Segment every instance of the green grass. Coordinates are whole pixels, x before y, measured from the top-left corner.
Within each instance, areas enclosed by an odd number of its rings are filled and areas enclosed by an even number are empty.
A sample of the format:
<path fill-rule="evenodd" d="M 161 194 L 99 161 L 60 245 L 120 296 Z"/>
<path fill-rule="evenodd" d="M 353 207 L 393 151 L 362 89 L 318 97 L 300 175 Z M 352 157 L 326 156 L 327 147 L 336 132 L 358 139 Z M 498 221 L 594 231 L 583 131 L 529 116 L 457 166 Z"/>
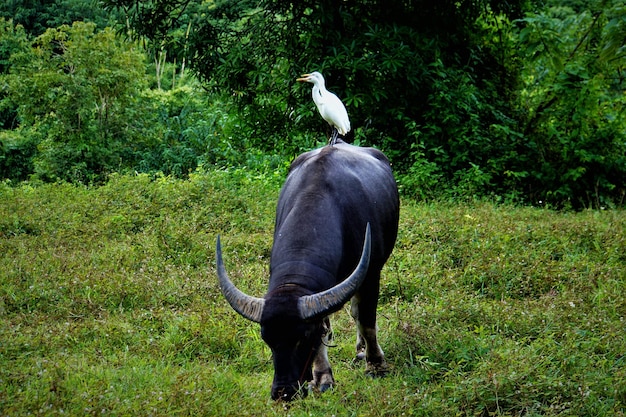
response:
<path fill-rule="evenodd" d="M 215 235 L 221 233 L 225 260 L 233 281 L 248 293 L 261 296 L 266 286 L 275 204 L 283 175 L 212 171 L 192 175 L 188 181 L 142 176 L 114 176 L 105 187 L 91 188 L 61 184 L 11 187 L 0 185 L 0 416 L 42 415 L 269 415 L 292 416 L 326 415 L 349 416 L 447 415 L 604 416 L 626 414 L 626 214 L 622 211 L 555 212 L 537 208 L 502 206 L 486 203 L 418 203 L 403 200 L 398 244 L 384 271 L 379 310 L 380 340 L 393 369 L 384 379 L 367 379 L 362 364 L 353 362 L 354 326 L 346 308 L 332 317 L 337 346 L 329 351 L 338 385 L 333 391 L 285 406 L 269 400 L 272 371 L 270 352 L 260 338 L 258 326 L 236 315 L 220 295 L 214 268 Z"/>

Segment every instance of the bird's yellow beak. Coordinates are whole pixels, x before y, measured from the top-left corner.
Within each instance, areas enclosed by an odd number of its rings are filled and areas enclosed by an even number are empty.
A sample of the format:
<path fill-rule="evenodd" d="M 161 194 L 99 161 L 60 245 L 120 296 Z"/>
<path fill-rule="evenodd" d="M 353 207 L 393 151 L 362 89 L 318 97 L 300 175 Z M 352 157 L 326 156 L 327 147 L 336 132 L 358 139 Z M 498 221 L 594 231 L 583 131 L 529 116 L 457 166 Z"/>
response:
<path fill-rule="evenodd" d="M 304 74 L 300 77 L 302 78 L 297 78 L 296 81 L 303 82 L 308 82 L 310 79 L 311 74 Z"/>

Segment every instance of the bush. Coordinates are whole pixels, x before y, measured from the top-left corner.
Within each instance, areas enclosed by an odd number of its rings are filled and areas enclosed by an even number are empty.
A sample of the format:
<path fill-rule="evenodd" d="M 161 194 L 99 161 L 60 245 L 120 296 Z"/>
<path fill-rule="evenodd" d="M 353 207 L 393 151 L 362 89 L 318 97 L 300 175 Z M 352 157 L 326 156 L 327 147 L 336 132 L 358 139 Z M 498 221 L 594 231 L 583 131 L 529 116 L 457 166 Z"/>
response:
<path fill-rule="evenodd" d="M 33 41 L 31 48 L 12 54 L 10 72 L 5 78 L 7 85 L 5 101 L 16 104 L 21 134 L 27 137 L 40 139 L 37 153 L 33 160 L 35 174 L 46 180 L 64 180 L 84 182 L 103 181 L 109 173 L 119 168 L 119 151 L 126 139 L 123 135 L 129 108 L 145 80 L 143 55 L 132 45 L 120 42 L 111 29 L 96 32 L 94 24 L 77 22 L 73 25 L 48 30 Z"/>
<path fill-rule="evenodd" d="M 33 159 L 37 152 L 37 143 L 40 141 L 35 137 L 31 136 L 23 137 L 20 131 L 0 131 L 0 178 L 15 181 L 22 181 L 28 179 L 34 170 Z"/>

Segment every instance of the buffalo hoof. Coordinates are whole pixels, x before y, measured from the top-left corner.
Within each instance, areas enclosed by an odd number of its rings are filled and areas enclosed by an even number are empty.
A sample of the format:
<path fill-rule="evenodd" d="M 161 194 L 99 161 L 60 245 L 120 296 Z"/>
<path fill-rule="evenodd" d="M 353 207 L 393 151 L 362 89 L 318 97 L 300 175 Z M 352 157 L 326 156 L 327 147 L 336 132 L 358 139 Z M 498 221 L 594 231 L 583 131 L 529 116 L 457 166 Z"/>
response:
<path fill-rule="evenodd" d="M 315 384 L 312 380 L 309 386 L 309 392 L 322 393 L 332 389 L 334 386 L 334 382 L 328 383 Z"/>
<path fill-rule="evenodd" d="M 355 359 L 355 361 L 360 361 L 365 360 L 366 356 L 365 349 L 359 349 L 356 354 Z"/>
<path fill-rule="evenodd" d="M 389 369 L 387 363 L 383 361 L 382 363 L 376 363 L 368 362 L 366 366 L 366 375 L 373 378 L 377 378 L 386 376 L 389 372 Z"/>
<path fill-rule="evenodd" d="M 325 392 L 333 388 L 333 384 L 321 384 L 318 388 L 321 393 Z"/>
<path fill-rule="evenodd" d="M 334 384 L 334 380 L 331 369 L 328 369 L 324 371 L 314 371 L 314 378 L 311 384 L 313 389 L 319 392 L 324 392 L 332 388 Z"/>

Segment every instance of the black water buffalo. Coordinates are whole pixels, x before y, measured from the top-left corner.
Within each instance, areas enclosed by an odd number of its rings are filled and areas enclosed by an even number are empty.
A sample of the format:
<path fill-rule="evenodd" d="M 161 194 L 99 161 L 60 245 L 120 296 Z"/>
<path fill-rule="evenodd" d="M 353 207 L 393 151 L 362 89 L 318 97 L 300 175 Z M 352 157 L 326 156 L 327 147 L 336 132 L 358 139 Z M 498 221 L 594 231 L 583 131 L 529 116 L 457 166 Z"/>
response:
<path fill-rule="evenodd" d="M 396 184 L 387 158 L 378 150 L 353 146 L 340 141 L 333 146 L 327 146 L 300 155 L 292 164 L 278 201 L 273 246 L 271 254 L 269 288 L 264 298 L 251 297 L 238 290 L 228 277 L 223 264 L 219 236 L 217 242 L 216 255 L 218 275 L 222 292 L 234 310 L 246 318 L 261 324 L 261 336 L 273 352 L 274 376 L 271 395 L 273 399 L 290 400 L 298 393 L 306 394 L 305 382 L 312 381 L 313 387 L 323 392 L 335 383 L 327 355 L 330 327 L 329 315 L 338 310 L 351 298 L 351 313 L 357 324 L 357 358 L 366 358 L 367 372 L 374 375 L 384 374 L 386 367 L 384 355 L 377 341 L 376 314 L 381 269 L 391 253 L 396 240 L 399 216 L 399 198 Z"/>

